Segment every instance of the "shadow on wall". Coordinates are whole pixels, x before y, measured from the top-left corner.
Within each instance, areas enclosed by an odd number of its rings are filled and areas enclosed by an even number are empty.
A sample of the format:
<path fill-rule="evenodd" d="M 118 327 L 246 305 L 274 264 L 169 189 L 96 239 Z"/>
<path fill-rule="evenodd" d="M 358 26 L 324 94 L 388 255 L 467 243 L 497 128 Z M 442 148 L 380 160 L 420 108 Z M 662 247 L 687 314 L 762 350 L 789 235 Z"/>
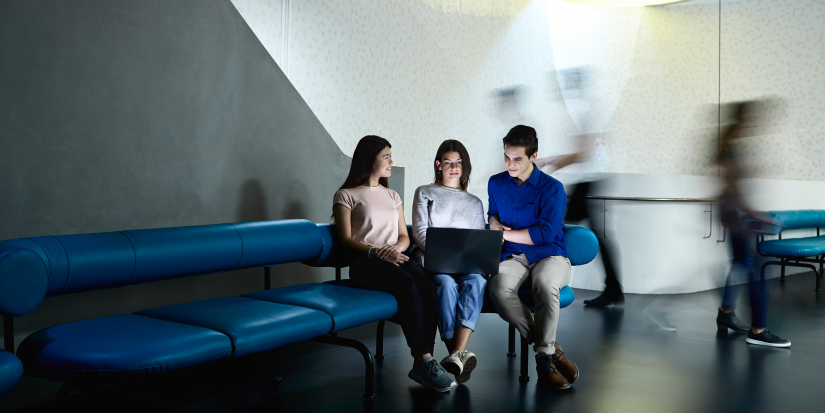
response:
<path fill-rule="evenodd" d="M 252 178 L 245 181 L 242 186 L 240 195 L 238 200 L 237 217 L 238 222 L 264 221 L 269 219 L 269 215 L 267 212 L 267 202 L 263 187 L 258 179 Z"/>
<path fill-rule="evenodd" d="M 321 268 L 309 267 L 299 263 L 290 263 L 276 266 L 272 268 L 272 274 L 271 283 L 273 288 L 297 284 L 328 281 L 334 279 L 334 270 L 327 268 Z M 305 205 L 306 201 L 312 199 L 308 185 L 302 181 L 295 180 L 285 184 L 283 192 L 276 202 L 280 203 L 280 212 L 275 215 L 280 219 L 310 219 Z"/>

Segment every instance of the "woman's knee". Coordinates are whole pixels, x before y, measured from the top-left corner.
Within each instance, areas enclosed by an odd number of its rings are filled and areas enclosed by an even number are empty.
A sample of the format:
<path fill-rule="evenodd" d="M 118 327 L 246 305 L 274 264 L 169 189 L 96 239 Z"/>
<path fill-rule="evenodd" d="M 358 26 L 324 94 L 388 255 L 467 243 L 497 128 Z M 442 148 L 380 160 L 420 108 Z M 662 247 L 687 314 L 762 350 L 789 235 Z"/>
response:
<path fill-rule="evenodd" d="M 461 283 L 462 287 L 467 286 L 472 287 L 470 288 L 484 289 L 488 281 L 480 274 L 469 274 L 471 275 L 464 276 Z"/>
<path fill-rule="evenodd" d="M 458 295 L 458 285 L 452 277 L 448 275 L 444 274 L 440 274 L 433 276 L 433 283 L 435 286 L 437 293 L 438 297 L 453 297 Z"/>

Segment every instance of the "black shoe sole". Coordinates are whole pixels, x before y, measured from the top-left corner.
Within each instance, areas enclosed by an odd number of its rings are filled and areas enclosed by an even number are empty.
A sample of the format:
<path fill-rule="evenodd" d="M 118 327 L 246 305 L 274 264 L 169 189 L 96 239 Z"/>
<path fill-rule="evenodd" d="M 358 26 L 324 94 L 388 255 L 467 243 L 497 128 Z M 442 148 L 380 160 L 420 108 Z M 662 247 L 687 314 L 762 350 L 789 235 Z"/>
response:
<path fill-rule="evenodd" d="M 603 308 L 611 306 L 622 306 L 624 305 L 624 301 L 612 301 L 605 303 L 596 303 L 591 300 L 585 300 L 584 303 L 585 306 L 601 308 Z"/>

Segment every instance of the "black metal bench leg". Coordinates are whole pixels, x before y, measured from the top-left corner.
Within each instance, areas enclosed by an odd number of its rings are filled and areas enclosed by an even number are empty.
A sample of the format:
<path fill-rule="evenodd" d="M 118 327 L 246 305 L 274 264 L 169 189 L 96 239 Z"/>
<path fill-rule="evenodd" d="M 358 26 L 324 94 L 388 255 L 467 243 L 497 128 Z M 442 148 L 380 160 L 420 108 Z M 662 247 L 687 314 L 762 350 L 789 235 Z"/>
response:
<path fill-rule="evenodd" d="M 515 344 L 515 338 L 516 330 L 512 325 L 508 324 L 508 349 L 507 356 L 512 357 L 516 357 Z"/>
<path fill-rule="evenodd" d="M 384 320 L 379 321 L 377 326 L 376 341 L 376 350 L 375 359 L 380 361 L 384 358 L 383 351 L 383 337 L 385 322 Z"/>
<path fill-rule="evenodd" d="M 374 399 L 374 361 L 372 355 L 364 344 L 356 340 L 338 337 L 336 333 L 332 334 L 323 336 L 312 339 L 314 341 L 329 344 L 343 346 L 353 348 L 359 351 L 363 357 L 365 362 L 365 393 L 363 397 L 366 399 Z"/>
<path fill-rule="evenodd" d="M 528 365 L 528 355 L 529 355 L 527 339 L 523 336 L 520 335 L 521 337 L 520 341 L 521 345 L 521 354 L 520 371 L 519 382 L 529 382 Z"/>
<path fill-rule="evenodd" d="M 786 260 L 784 259 L 782 259 L 780 278 L 780 282 L 784 283 L 785 279 L 785 272 L 786 268 L 785 264 Z"/>
<path fill-rule="evenodd" d="M 280 372 L 280 363 L 279 348 L 276 348 L 270 351 L 271 362 L 272 378 L 273 383 L 278 383 L 282 380 Z"/>

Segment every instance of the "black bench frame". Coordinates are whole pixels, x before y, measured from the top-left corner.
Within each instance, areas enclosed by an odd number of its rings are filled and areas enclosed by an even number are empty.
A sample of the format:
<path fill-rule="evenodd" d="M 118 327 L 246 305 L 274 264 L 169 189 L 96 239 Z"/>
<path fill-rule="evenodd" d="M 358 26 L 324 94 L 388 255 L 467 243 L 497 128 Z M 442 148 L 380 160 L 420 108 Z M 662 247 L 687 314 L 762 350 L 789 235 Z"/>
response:
<path fill-rule="evenodd" d="M 765 270 L 770 265 L 781 265 L 780 282 L 785 282 L 785 270 L 786 266 L 808 268 L 814 271 L 815 279 L 815 291 L 821 291 L 821 276 L 823 273 L 823 266 L 825 266 L 825 254 L 816 256 L 814 258 L 804 257 L 794 257 L 770 255 L 762 253 L 759 248 L 759 244 L 764 241 L 765 234 L 760 234 L 756 236 L 756 251 L 761 256 L 771 258 L 779 258 L 779 261 L 774 260 L 765 262 L 761 267 L 760 274 L 760 280 L 764 282 Z M 783 239 L 781 230 L 778 234 L 778 239 Z M 820 227 L 817 227 L 817 236 L 820 236 Z M 812 264 L 819 264 L 819 270 Z"/>
<path fill-rule="evenodd" d="M 352 348 L 358 351 L 364 359 L 365 363 L 365 392 L 363 396 L 364 399 L 374 399 L 374 378 L 375 364 L 373 355 L 365 345 L 357 340 L 340 337 L 335 332 L 326 335 L 310 339 L 310 341 Z M 272 357 L 272 365 L 273 379 L 276 383 L 281 381 L 280 374 L 280 365 L 278 348 L 271 351 Z M 271 289 L 271 267 L 264 267 L 264 289 Z M 340 268 L 336 266 L 336 281 L 341 279 Z M 383 329 L 383 321 L 381 321 L 379 326 Z"/>

